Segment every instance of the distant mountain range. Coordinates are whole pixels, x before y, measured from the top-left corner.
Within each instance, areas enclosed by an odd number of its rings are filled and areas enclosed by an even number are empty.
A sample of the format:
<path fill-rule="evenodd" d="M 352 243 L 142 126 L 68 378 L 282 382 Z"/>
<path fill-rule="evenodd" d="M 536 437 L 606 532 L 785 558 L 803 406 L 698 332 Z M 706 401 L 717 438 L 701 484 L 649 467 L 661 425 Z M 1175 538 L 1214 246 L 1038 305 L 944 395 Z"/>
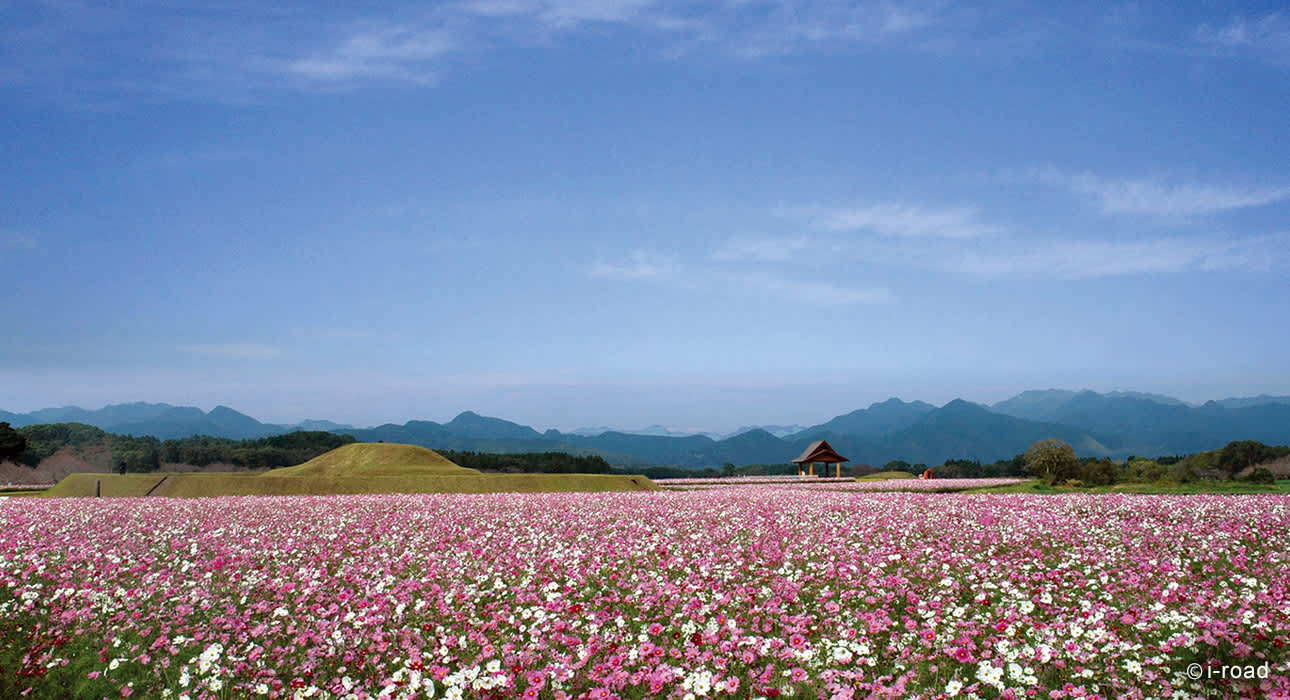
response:
<path fill-rule="evenodd" d="M 0 410 L 0 419 L 17 427 L 39 423 L 83 422 L 114 433 L 154 436 L 163 439 L 200 435 L 245 439 L 303 430 L 320 430 L 350 434 L 360 440 L 408 443 L 443 449 L 501 452 L 558 451 L 600 455 L 617 465 L 669 464 L 689 467 L 788 462 L 814 440 L 825 439 L 853 462 L 880 465 L 896 459 L 933 465 L 952 458 L 992 461 L 1014 457 L 1038 439 L 1056 438 L 1070 443 L 1081 456 L 1110 456 L 1179 454 L 1214 449 L 1234 440 L 1251 439 L 1273 444 L 1290 443 L 1290 397 L 1265 395 L 1211 401 L 1199 406 L 1161 395 L 1132 392 L 1095 393 L 1091 391 L 1031 390 L 988 407 L 958 399 L 940 407 L 920 401 L 907 402 L 893 398 L 810 427 L 773 425 L 746 426 L 727 435 L 680 435 L 659 425 L 637 431 L 588 428 L 565 433 L 552 429 L 541 433 L 531 427 L 466 411 L 445 424 L 420 420 L 362 428 L 318 419 L 291 425 L 266 424 L 223 405 L 207 412 L 191 407 L 144 403 L 115 404 L 95 411 L 72 407 L 44 409 L 21 415 Z"/>
<path fill-rule="evenodd" d="M 693 435 L 704 435 L 716 439 L 721 439 L 728 436 L 717 433 L 674 430 L 661 425 L 653 425 L 646 428 L 636 429 L 618 429 L 608 426 L 584 427 L 573 430 L 569 434 L 584 436 L 593 436 L 608 432 L 621 432 L 627 434 L 672 437 L 685 437 Z"/>
<path fill-rule="evenodd" d="M 594 436 L 609 432 L 617 432 L 633 435 L 662 436 L 669 437 L 686 437 L 696 435 L 701 435 L 717 440 L 729 438 L 748 432 L 760 429 L 779 437 L 783 437 L 803 431 L 806 427 L 799 425 L 752 425 L 742 426 L 729 433 L 720 433 L 696 431 L 680 431 L 671 429 L 661 425 L 655 425 L 640 429 L 619 429 L 607 426 L 577 428 L 569 434 L 581 436 Z"/>
<path fill-rule="evenodd" d="M 47 423 L 82 423 L 95 426 L 112 433 L 170 439 L 195 435 L 207 435 L 239 439 L 256 438 L 302 430 L 349 431 L 353 426 L 322 420 L 309 420 L 293 425 L 266 424 L 226 406 L 218 406 L 206 413 L 195 407 L 176 406 L 164 403 L 137 402 L 111 405 L 97 410 L 88 410 L 78 407 L 45 408 L 22 415 L 0 410 L 0 422 L 7 422 L 16 427 Z"/>

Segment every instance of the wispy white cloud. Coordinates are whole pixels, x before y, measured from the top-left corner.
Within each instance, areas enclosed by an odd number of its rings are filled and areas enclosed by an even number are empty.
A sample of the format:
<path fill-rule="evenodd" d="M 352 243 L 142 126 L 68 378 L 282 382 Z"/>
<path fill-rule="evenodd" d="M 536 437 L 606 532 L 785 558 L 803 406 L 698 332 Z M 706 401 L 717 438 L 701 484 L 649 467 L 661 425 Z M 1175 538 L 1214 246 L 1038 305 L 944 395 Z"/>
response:
<path fill-rule="evenodd" d="M 729 239 L 712 254 L 712 260 L 720 262 L 757 261 L 774 262 L 781 262 L 789 260 L 798 252 L 809 248 L 812 242 L 803 235 L 793 237 L 739 237 Z"/>
<path fill-rule="evenodd" d="M 1035 178 L 1043 182 L 1065 188 L 1096 203 L 1100 210 L 1108 214 L 1141 214 L 1163 216 L 1180 216 L 1208 214 L 1229 210 L 1261 206 L 1290 199 L 1290 185 L 1230 185 L 1190 182 L 1160 178 L 1109 178 L 1086 172 L 1071 174 L 1049 169 L 1035 172 Z"/>
<path fill-rule="evenodd" d="M 461 38 L 445 28 L 400 24 L 379 26 L 360 26 L 331 46 L 287 62 L 284 67 L 288 74 L 318 85 L 342 85 L 368 79 L 402 81 L 430 85 L 438 79 L 440 60 L 461 48 Z"/>
<path fill-rule="evenodd" d="M 506 48 L 557 46 L 617 31 L 632 37 L 631 47 L 644 53 L 673 58 L 703 52 L 751 60 L 821 50 L 977 51 L 987 46 L 1050 44 L 1061 20 L 944 0 L 525 0 L 464 0 L 389 8 L 342 4 L 221 2 L 99 3 L 17 0 L 0 12 L 0 83 L 41 87 L 40 93 L 95 108 L 114 108 L 140 96 L 244 102 L 277 90 L 343 90 L 381 82 L 419 87 L 436 84 L 464 58 Z M 1290 65 L 1290 14 L 1273 12 L 1202 24 L 1166 46 L 1138 23 L 1119 18 L 1114 23 L 1123 44 L 1193 54 L 1253 55 Z"/>
<path fill-rule="evenodd" d="M 797 235 L 751 239 L 732 238 L 719 249 L 713 260 L 750 263 L 771 262 L 781 266 L 802 264 L 804 258 L 790 254 L 800 249 L 826 250 L 829 258 L 844 264 L 865 264 L 896 271 L 935 270 L 966 278 L 984 280 L 1022 279 L 1062 280 L 1154 275 L 1217 270 L 1265 271 L 1290 265 L 1290 233 L 1263 235 L 1220 235 L 1214 234 L 1114 237 L 1065 235 L 1003 227 L 981 220 L 973 206 L 942 211 L 912 205 L 883 204 L 849 209 L 828 209 L 781 207 L 774 212 L 783 219 L 800 220 L 806 211 L 813 228 L 845 235 L 820 235 L 813 240 Z M 1106 193 L 1108 210 L 1165 212 L 1208 211 L 1223 207 L 1244 206 L 1290 198 L 1290 191 L 1193 187 L 1155 192 L 1146 187 L 1135 190 L 1108 185 L 1093 191 Z M 859 290 L 855 300 L 883 300 L 882 290 Z M 800 292 L 809 296 L 818 291 L 803 287 Z M 1125 190 L 1138 192 L 1138 200 L 1126 194 Z"/>
<path fill-rule="evenodd" d="M 1266 270 L 1285 263 L 1290 245 L 1290 235 L 1276 235 L 1239 238 L 1207 237 L 1171 237 L 1142 240 L 1060 239 L 1002 246 L 987 250 L 945 251 L 939 255 L 923 256 L 922 260 L 937 268 L 971 277 L 990 280 L 1011 279 L 1067 280 L 1181 273 L 1189 271 L 1245 270 Z"/>
<path fill-rule="evenodd" d="M 246 159 L 253 155 L 253 151 L 233 147 L 211 146 L 184 151 L 175 151 L 157 156 L 146 161 L 144 165 L 155 165 L 165 168 L 185 168 L 224 164 Z"/>
<path fill-rule="evenodd" d="M 1283 64 L 1290 65 L 1290 15 L 1279 12 L 1271 12 L 1258 17 L 1236 17 L 1225 24 L 1201 24 L 1196 31 L 1196 40 L 1203 45 L 1234 52 L 1248 51 Z"/>
<path fill-rule="evenodd" d="M 12 253 L 32 251 L 36 250 L 39 246 L 37 240 L 34 236 L 0 231 L 0 253 Z"/>
<path fill-rule="evenodd" d="M 745 58 L 805 51 L 815 46 L 922 46 L 928 32 L 945 26 L 944 3 L 927 0 L 698 0 L 679 4 L 662 0 L 470 0 L 384 10 L 344 5 L 247 3 L 243 2 L 97 5 L 20 0 L 0 25 L 0 83 L 32 85 L 76 95 L 84 106 L 145 95 L 155 98 L 216 99 L 243 102 L 272 91 L 285 89 L 335 91 L 376 83 L 435 84 L 464 56 L 508 48 L 556 46 L 590 33 L 623 32 L 636 36 L 631 45 L 654 55 L 675 57 L 700 49 Z"/>
<path fill-rule="evenodd" d="M 614 262 L 599 261 L 591 265 L 588 271 L 591 276 L 620 280 L 670 279 L 677 278 L 679 267 L 674 258 L 643 250 L 633 251 L 626 261 Z"/>
<path fill-rule="evenodd" d="M 637 250 L 627 260 L 617 263 L 598 262 L 588 269 L 588 274 L 597 277 L 628 282 L 646 282 L 677 289 L 698 290 L 705 294 L 724 293 L 748 297 L 770 298 L 817 305 L 844 305 L 882 302 L 890 299 L 890 292 L 884 288 L 858 287 L 830 282 L 819 282 L 808 276 L 798 279 L 760 265 L 752 267 L 723 264 L 704 264 L 694 265 L 678 262 L 675 257 Z M 742 259 L 727 259 L 727 262 L 746 261 Z M 763 258 L 753 262 L 767 262 Z"/>
<path fill-rule="evenodd" d="M 647 13 L 661 11 L 660 6 L 666 5 L 655 0 L 618 0 L 611 2 L 596 0 L 539 0 L 527 2 L 512 0 L 473 0 L 460 6 L 467 12 L 487 17 L 525 17 L 554 29 L 570 29 L 586 23 L 603 23 L 616 24 L 637 22 L 647 17 Z"/>
<path fill-rule="evenodd" d="M 217 343 L 213 344 L 190 344 L 175 346 L 181 351 L 192 354 L 233 359 L 266 359 L 278 357 L 282 354 L 282 348 L 273 345 L 257 343 Z"/>
<path fill-rule="evenodd" d="M 865 232 L 887 237 L 918 238 L 971 239 L 995 235 L 1002 232 L 1001 228 L 981 221 L 977 208 L 967 207 L 934 210 L 912 205 L 896 203 L 881 203 L 858 207 L 806 210 L 810 225 L 817 230 L 837 233 L 852 232 Z"/>
<path fill-rule="evenodd" d="M 805 221 L 821 233 L 811 238 L 799 235 L 732 238 L 720 247 L 711 259 L 745 264 L 774 263 L 776 270 L 801 269 L 803 276 L 792 279 L 800 295 L 826 297 L 839 290 L 814 289 L 797 280 L 811 280 L 804 250 L 821 250 L 840 265 L 864 265 L 907 274 L 926 269 L 975 280 L 1064 280 L 1173 274 L 1194 271 L 1234 270 L 1252 272 L 1279 269 L 1290 264 L 1290 232 L 1267 235 L 1201 233 L 1160 235 L 1136 234 L 1131 238 L 1071 235 L 998 225 L 980 218 L 977 207 L 938 209 L 917 205 L 883 203 L 855 208 L 777 207 L 772 213 L 791 222 Z M 1090 193 L 1103 194 L 1107 211 L 1147 211 L 1158 213 L 1213 210 L 1290 199 L 1290 190 L 1187 186 L 1178 189 L 1116 186 L 1121 183 L 1093 178 L 1070 178 L 1047 171 L 1042 176 L 1068 186 L 1085 185 Z M 877 301 L 892 298 L 880 290 L 855 290 L 854 301 Z M 848 298 L 848 291 L 842 291 L 837 298 Z"/>
<path fill-rule="evenodd" d="M 816 281 L 809 278 L 797 279 L 775 274 L 741 274 L 732 275 L 732 279 L 738 283 L 746 286 L 752 292 L 762 292 L 774 297 L 782 298 L 813 305 L 848 305 L 880 303 L 890 301 L 893 297 L 888 289 L 881 287 L 859 287 L 829 282 Z"/>
<path fill-rule="evenodd" d="M 787 52 L 814 43 L 846 41 L 869 43 L 906 36 L 940 23 L 945 2 L 855 0 L 844 2 L 833 0 L 701 0 L 684 4 L 659 0 L 536 0 L 530 3 L 516 0 L 471 0 L 458 6 L 468 14 L 497 19 L 522 20 L 551 31 L 567 31 L 591 24 L 615 25 L 718 45 L 732 53 L 748 56 Z"/>
<path fill-rule="evenodd" d="M 1290 15 L 1284 10 L 1241 14 L 1250 3 L 1212 4 L 1216 16 L 1206 21 L 1179 26 L 1168 22 L 1158 8 L 1145 8 L 1141 3 L 1123 3 L 1111 6 L 1102 16 L 1106 33 L 1090 33 L 1091 38 L 1104 45 L 1133 52 L 1143 52 L 1192 60 L 1230 59 L 1259 61 L 1283 68 L 1290 68 Z"/>
<path fill-rule="evenodd" d="M 909 42 L 911 46 L 919 46 L 918 41 L 926 39 L 925 32 L 945 23 L 944 4 L 873 2 L 844 3 L 839 2 L 766 3 L 731 3 L 739 8 L 756 8 L 747 14 L 760 13 L 764 22 L 728 21 L 714 24 L 704 38 L 707 43 L 720 46 L 730 54 L 746 58 L 757 58 L 798 52 L 809 46 L 849 44 L 871 46 Z"/>

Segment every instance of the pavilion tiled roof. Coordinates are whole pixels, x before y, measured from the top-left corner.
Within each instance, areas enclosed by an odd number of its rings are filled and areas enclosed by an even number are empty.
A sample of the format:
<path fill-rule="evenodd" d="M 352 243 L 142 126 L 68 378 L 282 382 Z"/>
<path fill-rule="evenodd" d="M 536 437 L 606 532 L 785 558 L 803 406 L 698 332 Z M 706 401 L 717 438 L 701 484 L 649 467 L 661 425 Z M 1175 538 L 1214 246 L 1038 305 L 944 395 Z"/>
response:
<path fill-rule="evenodd" d="M 817 462 L 826 463 L 833 463 L 848 462 L 849 460 L 836 452 L 825 439 L 810 444 L 800 456 L 792 461 L 792 463 L 813 463 Z"/>

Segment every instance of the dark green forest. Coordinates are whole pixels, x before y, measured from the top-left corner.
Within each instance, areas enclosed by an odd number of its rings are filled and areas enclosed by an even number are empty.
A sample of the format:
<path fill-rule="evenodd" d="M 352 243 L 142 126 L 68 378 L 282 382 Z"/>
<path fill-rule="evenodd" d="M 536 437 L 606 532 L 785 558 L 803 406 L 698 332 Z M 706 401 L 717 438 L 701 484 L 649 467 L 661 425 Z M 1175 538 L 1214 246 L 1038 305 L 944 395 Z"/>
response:
<path fill-rule="evenodd" d="M 0 458 L 33 467 L 62 448 L 70 448 L 84 456 L 85 450 L 106 448 L 114 470 L 120 473 L 141 473 L 159 470 L 162 463 L 176 463 L 202 467 L 212 464 L 228 464 L 245 469 L 263 469 L 297 465 L 343 445 L 355 442 L 354 436 L 315 431 L 301 431 L 257 439 L 238 440 L 206 436 L 196 436 L 162 441 L 155 438 L 112 434 L 93 426 L 77 423 L 42 424 L 13 429 L 6 423 L 0 423 Z M 440 450 L 442 455 L 459 465 L 491 472 L 565 473 L 611 473 L 610 464 L 600 456 L 577 456 L 562 452 L 542 452 L 496 454 L 468 451 Z"/>
<path fill-rule="evenodd" d="M 604 458 L 597 456 L 578 456 L 560 452 L 517 453 L 497 454 L 468 451 L 436 450 L 444 457 L 461 466 L 491 472 L 554 473 L 589 473 L 608 474 L 612 471 L 610 465 Z"/>
<path fill-rule="evenodd" d="M 16 430 L 14 430 L 8 422 L 0 422 L 0 461 L 17 459 L 25 450 L 27 442 L 25 437 Z"/>
<path fill-rule="evenodd" d="M 281 435 L 251 440 L 233 440 L 201 436 L 169 440 L 162 443 L 160 451 L 163 461 L 201 466 L 218 463 L 223 463 L 251 469 L 273 468 L 300 464 L 331 450 L 356 441 L 354 437 L 319 431 L 300 431 Z"/>
<path fill-rule="evenodd" d="M 83 455 L 86 450 L 106 448 L 114 471 L 121 473 L 135 473 L 157 471 L 163 462 L 178 463 L 201 467 L 219 463 L 250 469 L 271 468 L 296 465 L 355 440 L 352 436 L 318 431 L 304 431 L 257 439 L 241 440 L 200 436 L 161 441 L 153 437 L 136 437 L 109 433 L 93 426 L 77 423 L 28 425 L 14 431 L 23 441 L 22 449 L 10 457 L 16 462 L 33 468 L 60 449 L 68 447 Z M 0 429 L 0 444 L 4 444 L 4 431 Z"/>
<path fill-rule="evenodd" d="M 1050 471 L 1038 470 L 1025 452 L 1007 460 L 986 464 L 970 460 L 947 460 L 945 464 L 933 469 L 934 478 L 1039 477 L 1051 484 L 1067 484 L 1083 486 L 1105 486 L 1122 483 L 1188 483 L 1205 480 L 1238 480 L 1272 484 L 1276 478 L 1269 469 L 1260 466 L 1290 455 L 1290 446 L 1274 446 L 1255 441 L 1233 441 L 1223 448 L 1189 455 L 1167 455 L 1150 458 L 1130 456 L 1121 461 L 1103 457 L 1077 457 L 1073 450 Z M 900 470 L 921 474 L 921 465 L 907 465 L 901 461 L 885 465 L 885 470 Z"/>

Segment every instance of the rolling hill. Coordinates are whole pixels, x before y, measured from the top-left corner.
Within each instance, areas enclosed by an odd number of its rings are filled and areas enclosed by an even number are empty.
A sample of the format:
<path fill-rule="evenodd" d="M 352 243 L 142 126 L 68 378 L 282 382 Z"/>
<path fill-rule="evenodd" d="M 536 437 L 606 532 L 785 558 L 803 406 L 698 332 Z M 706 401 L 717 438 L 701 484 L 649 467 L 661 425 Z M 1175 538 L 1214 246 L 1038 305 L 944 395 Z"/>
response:
<path fill-rule="evenodd" d="M 932 464 L 951 458 L 991 461 L 1013 457 L 1035 440 L 1053 437 L 1070 442 L 1080 455 L 1111 456 L 1181 454 L 1216 448 L 1235 440 L 1251 439 L 1271 444 L 1290 443 L 1290 398 L 1271 396 L 1232 398 L 1195 407 L 1172 397 L 1136 392 L 1097 393 L 1089 391 L 1030 390 L 988 407 L 956 399 L 939 408 L 921 401 L 906 402 L 894 397 L 794 433 L 777 436 L 763 429 L 746 430 L 720 440 L 707 435 L 652 435 L 610 430 L 563 432 L 551 429 L 541 433 L 529 426 L 467 410 L 445 423 L 419 420 L 355 429 L 326 421 L 307 421 L 301 424 L 350 435 L 361 441 L 412 444 L 430 448 L 499 453 L 559 451 L 603 457 L 616 466 L 665 465 L 704 467 L 724 464 L 781 463 L 795 456 L 813 440 L 826 439 L 854 462 L 881 465 L 893 460 Z M 77 419 L 110 431 L 167 438 L 198 434 L 232 437 L 270 435 L 289 432 L 296 427 L 265 424 L 222 405 L 207 413 L 191 407 L 136 403 L 109 406 L 94 412 L 72 407 L 17 414 L 0 412 L 0 418 L 20 427 L 40 419 Z"/>
<path fill-rule="evenodd" d="M 912 426 L 937 408 L 922 401 L 906 402 L 894 397 L 882 403 L 874 403 L 866 409 L 861 409 L 836 417 L 825 423 L 804 430 L 794 435 L 787 436 L 791 440 L 803 440 L 818 435 L 844 435 L 870 438 L 879 437 Z"/>
<path fill-rule="evenodd" d="M 957 399 L 927 414 L 916 424 L 885 436 L 875 445 L 875 464 L 885 463 L 884 456 L 916 463 L 939 464 L 948 459 L 967 459 L 988 462 L 1009 458 L 1023 452 L 1036 441 L 1053 438 L 1068 442 L 1081 456 L 1110 456 L 1114 451 L 1088 432 L 1068 425 L 1026 420 L 992 412 L 980 405 Z"/>
<path fill-rule="evenodd" d="M 1236 440 L 1248 439 L 1275 444 L 1290 442 L 1290 402 L 1279 402 L 1277 397 L 1267 397 L 1267 403 L 1253 403 L 1246 399 L 1230 399 L 1223 403 L 1212 401 L 1200 406 L 1191 406 L 1176 400 L 1158 401 L 1153 395 L 1128 393 L 1099 394 L 1091 391 L 1064 392 L 1063 391 L 1028 392 L 993 406 L 994 410 L 1020 418 L 1064 424 L 1094 433 L 1125 450 L 1142 455 L 1154 455 L 1203 451 Z"/>

